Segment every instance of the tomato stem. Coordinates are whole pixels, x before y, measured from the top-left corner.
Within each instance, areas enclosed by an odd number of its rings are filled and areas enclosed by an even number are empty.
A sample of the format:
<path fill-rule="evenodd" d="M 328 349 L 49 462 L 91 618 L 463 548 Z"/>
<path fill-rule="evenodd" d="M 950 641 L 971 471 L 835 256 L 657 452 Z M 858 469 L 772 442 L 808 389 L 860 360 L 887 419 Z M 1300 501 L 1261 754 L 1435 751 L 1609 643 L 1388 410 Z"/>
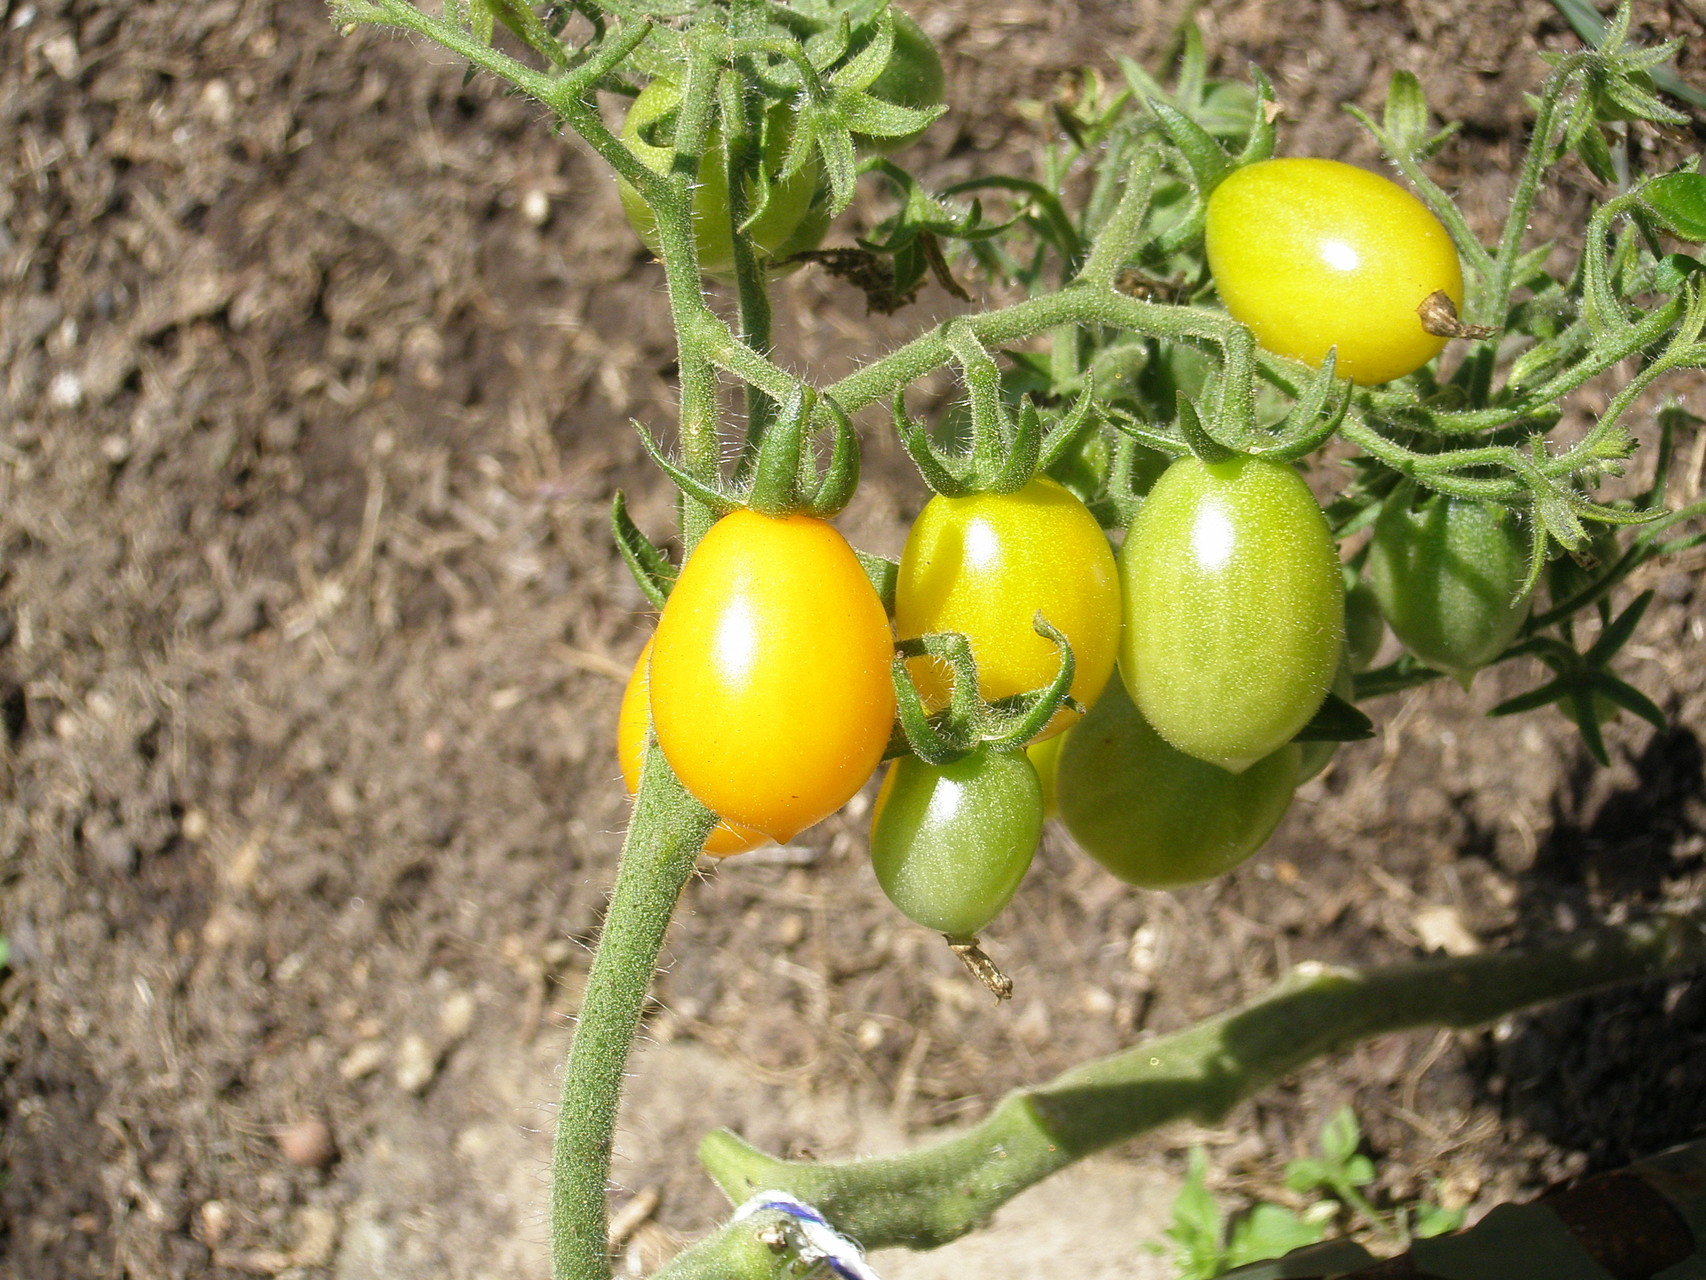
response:
<path fill-rule="evenodd" d="M 610 905 L 585 990 L 577 1028 L 565 1065 L 552 1159 L 552 1247 L 554 1280 L 609 1280 L 606 1187 L 621 1084 L 650 981 L 679 894 L 689 878 L 716 818 L 687 794 L 654 744 L 648 751 Z"/>
<path fill-rule="evenodd" d="M 739 1203 L 758 1190 L 783 1189 L 819 1209 L 836 1229 L 871 1250 L 890 1247 L 935 1248 L 976 1228 L 1005 1201 L 1054 1172 L 1098 1151 L 1177 1119 L 1217 1124 L 1236 1103 L 1319 1057 L 1375 1036 L 1422 1027 L 1473 1028 L 1533 1005 L 1690 968 L 1706 960 L 1706 932 L 1699 923 L 1680 917 L 1660 917 L 1565 937 L 1524 950 L 1407 962 L 1363 971 L 1300 965 L 1262 996 L 1222 1015 L 1072 1069 L 1043 1086 L 1010 1094 L 987 1119 L 964 1134 L 892 1156 L 826 1163 L 775 1160 L 725 1130 L 709 1133 L 700 1146 L 700 1160 L 731 1200 Z M 727 1251 L 730 1228 L 684 1253 L 655 1280 L 682 1280 L 708 1274 L 699 1250 Z M 751 1280 L 787 1275 L 788 1257 L 760 1258 L 748 1251 L 746 1265 L 716 1273 Z"/>

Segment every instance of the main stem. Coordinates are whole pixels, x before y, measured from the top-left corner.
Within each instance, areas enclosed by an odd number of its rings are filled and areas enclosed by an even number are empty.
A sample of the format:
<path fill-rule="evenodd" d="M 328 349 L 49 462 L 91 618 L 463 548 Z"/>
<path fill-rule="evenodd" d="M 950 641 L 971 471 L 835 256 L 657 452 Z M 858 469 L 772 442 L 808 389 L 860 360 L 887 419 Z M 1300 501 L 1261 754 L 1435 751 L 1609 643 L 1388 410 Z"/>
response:
<path fill-rule="evenodd" d="M 565 1065 L 552 1159 L 553 1276 L 558 1280 L 609 1280 L 606 1190 L 622 1078 L 657 959 L 678 898 L 715 819 L 684 791 L 654 744 L 647 754 L 633 816 L 600 940 L 587 982 L 576 1033 Z"/>

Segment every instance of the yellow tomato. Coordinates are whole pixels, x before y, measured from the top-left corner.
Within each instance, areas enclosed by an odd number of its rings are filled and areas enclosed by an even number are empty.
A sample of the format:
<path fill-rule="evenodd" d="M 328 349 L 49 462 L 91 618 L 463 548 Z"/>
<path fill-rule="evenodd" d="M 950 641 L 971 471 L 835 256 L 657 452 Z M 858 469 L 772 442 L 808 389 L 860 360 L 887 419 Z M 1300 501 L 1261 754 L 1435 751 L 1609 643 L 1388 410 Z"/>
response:
<path fill-rule="evenodd" d="M 1118 570 L 1106 536 L 1085 505 L 1055 481 L 1040 476 L 1015 493 L 933 497 L 915 522 L 903 551 L 896 586 L 895 630 L 903 639 L 946 630 L 966 635 L 977 663 L 981 696 L 989 702 L 1046 686 L 1058 672 L 1059 652 L 1054 644 L 1035 632 L 1033 621 L 1037 612 L 1067 637 L 1077 664 L 1070 694 L 1086 707 L 1096 702 L 1114 667 L 1121 628 L 1121 590 Z M 940 660 L 923 658 L 911 662 L 913 677 L 929 707 L 946 705 L 951 678 L 950 667 Z M 1063 731 L 1077 716 L 1063 708 L 1040 733 L 1039 740 Z"/>
<path fill-rule="evenodd" d="M 894 643 L 882 605 L 852 550 L 838 532 L 823 520 L 798 514 L 777 520 L 742 508 L 717 521 L 684 565 L 659 622 L 650 667 L 652 712 L 657 740 L 682 784 L 710 810 L 782 842 L 837 810 L 874 774 L 889 740 L 895 710 L 890 668 Z"/>
<path fill-rule="evenodd" d="M 1365 386 L 1408 375 L 1441 351 L 1446 340 L 1424 330 L 1417 309 L 1430 294 L 1443 291 L 1459 309 L 1464 303 L 1459 257 L 1444 227 L 1418 199 L 1387 179 L 1348 164 L 1323 159 L 1287 158 L 1258 162 L 1234 171 L 1212 192 L 1206 211 L 1206 253 L 1219 295 L 1230 314 L 1250 328 L 1263 348 L 1319 367 L 1329 348 L 1337 348 L 1336 374 Z"/>
<path fill-rule="evenodd" d="M 645 752 L 646 739 L 650 727 L 649 665 L 653 642 L 649 639 L 640 654 L 624 692 L 619 711 L 617 734 L 617 755 L 625 787 L 631 796 L 637 790 Z M 760 832 L 731 824 L 724 820 L 711 830 L 703 850 L 707 854 L 720 858 L 744 852 L 769 842 L 769 837 Z"/>

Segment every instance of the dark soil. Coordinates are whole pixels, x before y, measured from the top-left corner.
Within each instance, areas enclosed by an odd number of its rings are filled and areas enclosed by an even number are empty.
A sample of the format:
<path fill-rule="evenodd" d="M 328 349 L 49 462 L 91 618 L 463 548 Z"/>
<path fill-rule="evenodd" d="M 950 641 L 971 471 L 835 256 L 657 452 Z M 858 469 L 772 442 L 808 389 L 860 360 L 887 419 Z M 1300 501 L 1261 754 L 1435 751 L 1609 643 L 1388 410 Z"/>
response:
<path fill-rule="evenodd" d="M 0 10 L 0 912 L 12 962 L 0 988 L 0 1277 L 543 1277 L 549 1104 L 626 818 L 610 747 L 617 697 L 649 621 L 605 534 L 611 491 L 626 488 L 644 528 L 667 528 L 672 504 L 625 424 L 670 424 L 672 350 L 660 282 L 590 155 L 436 50 L 368 32 L 340 39 L 314 0 L 6 0 Z M 1606 771 L 1553 712 L 1490 722 L 1481 713 L 1537 678 L 1521 668 L 1374 703 L 1381 731 L 1306 788 L 1268 853 L 1217 884 L 1170 896 L 1125 889 L 1054 837 L 990 941 L 1019 987 L 1012 1005 L 993 1009 L 940 945 L 889 909 L 867 869 L 859 802 L 791 847 L 711 867 L 689 890 L 636 1074 L 619 1169 L 621 1197 L 658 1195 L 632 1251 L 645 1264 L 715 1221 L 724 1207 L 691 1158 L 703 1130 L 729 1124 L 770 1149 L 837 1154 L 976 1116 L 1003 1090 L 1229 1006 L 1304 958 L 1360 963 L 1503 943 L 1700 896 L 1705 832 L 1706 641 L 1696 556 L 1630 583 L 1659 593 L 1624 671 L 1674 718 L 1669 734 L 1617 721 Z M 1318 0 L 976 5 L 914 5 L 951 60 L 953 114 L 912 155 L 933 181 L 1025 164 L 1064 71 L 1124 54 L 1152 62 L 1193 7 L 1220 68 L 1267 67 L 1288 110 L 1287 151 L 1378 160 L 1340 102 L 1378 109 L 1392 68 L 1417 71 L 1442 116 L 1466 124 L 1437 166 L 1485 233 L 1511 183 L 1541 52 L 1574 39 L 1541 0 Z M 1328 1062 L 1239 1109 L 1220 1130 L 1169 1129 L 1123 1154 L 1152 1163 L 1206 1140 L 1223 1186 L 1260 1193 L 1341 1101 L 1357 1107 L 1390 1193 L 1485 1207 L 1584 1168 L 1616 1166 L 1706 1129 L 1706 985 L 1683 981 L 1561 1006 L 1473 1034 L 1389 1036 Z M 786 361 L 828 379 L 947 312 L 942 294 L 875 321 L 847 288 L 803 272 L 781 287 Z M 893 554 L 924 493 L 872 421 L 867 488 L 842 524 L 860 546 Z M 1700 34 L 1693 5 L 1646 2 L 1647 37 Z M 1584 175 L 1540 211 L 1565 236 L 1592 185 Z M 1681 498 L 1699 496 L 1703 438 L 1689 438 Z"/>

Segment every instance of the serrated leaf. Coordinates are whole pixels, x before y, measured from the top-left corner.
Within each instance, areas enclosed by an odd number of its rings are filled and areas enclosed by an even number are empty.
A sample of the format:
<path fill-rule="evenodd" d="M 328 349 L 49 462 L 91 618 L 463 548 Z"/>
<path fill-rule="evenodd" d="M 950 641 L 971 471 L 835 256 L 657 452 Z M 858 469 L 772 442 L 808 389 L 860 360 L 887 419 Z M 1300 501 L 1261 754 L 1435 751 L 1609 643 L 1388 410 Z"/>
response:
<path fill-rule="evenodd" d="M 1654 178 L 1643 186 L 1639 192 L 1642 203 L 1669 231 L 1681 238 L 1698 243 L 1706 243 L 1706 175 L 1691 173 L 1673 173 Z"/>

